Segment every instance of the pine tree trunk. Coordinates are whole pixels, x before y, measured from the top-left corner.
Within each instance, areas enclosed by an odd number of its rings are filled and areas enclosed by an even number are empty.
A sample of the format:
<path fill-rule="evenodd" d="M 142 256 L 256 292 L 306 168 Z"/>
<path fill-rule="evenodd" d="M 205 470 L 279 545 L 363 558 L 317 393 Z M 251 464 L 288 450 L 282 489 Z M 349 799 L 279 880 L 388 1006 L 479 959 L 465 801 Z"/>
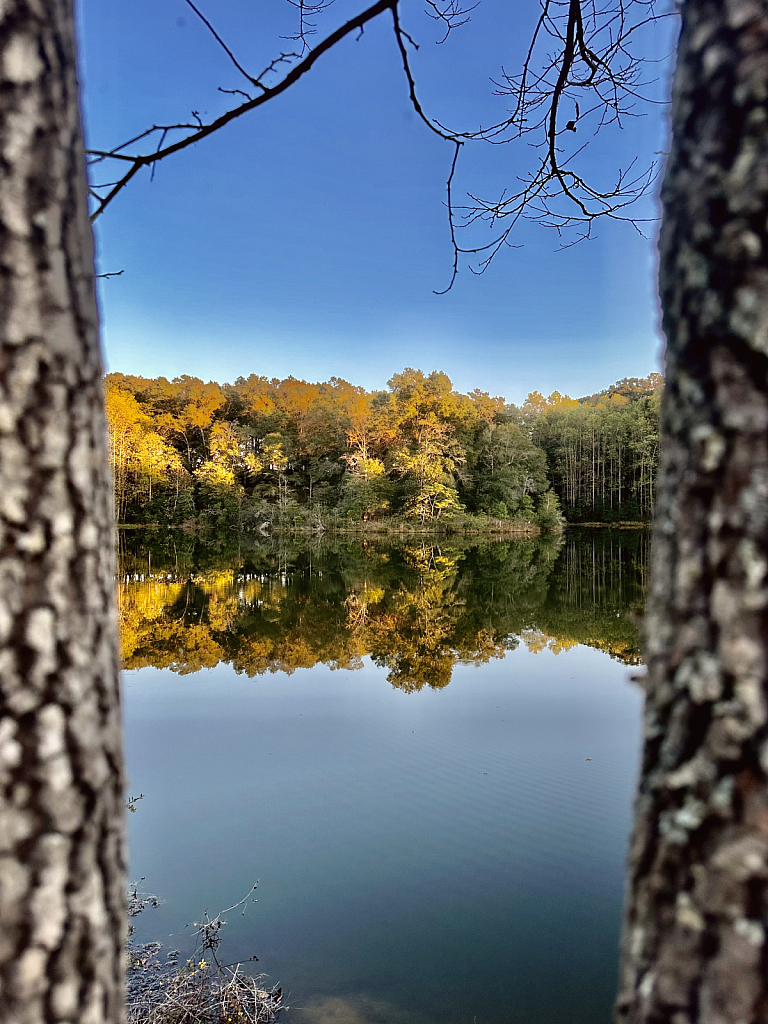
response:
<path fill-rule="evenodd" d="M 764 0 L 689 0 L 684 5 L 672 114 L 673 141 L 663 188 L 660 287 L 667 352 L 660 469 L 645 644 L 648 669 L 644 756 L 630 856 L 630 881 L 617 1021 L 635 1024 L 764 1024 L 768 1019 L 768 821 L 766 695 L 768 624 L 768 71 L 768 3 Z"/>
<path fill-rule="evenodd" d="M 114 528 L 94 291 L 92 239 L 87 213 L 71 0 L 6 0 L 0 6 L 0 468 L 0 928 L 0 1021 L 16 1024 L 49 1021 L 115 1024 L 123 1018 L 122 951 L 124 934 L 123 801 L 114 582 Z"/>

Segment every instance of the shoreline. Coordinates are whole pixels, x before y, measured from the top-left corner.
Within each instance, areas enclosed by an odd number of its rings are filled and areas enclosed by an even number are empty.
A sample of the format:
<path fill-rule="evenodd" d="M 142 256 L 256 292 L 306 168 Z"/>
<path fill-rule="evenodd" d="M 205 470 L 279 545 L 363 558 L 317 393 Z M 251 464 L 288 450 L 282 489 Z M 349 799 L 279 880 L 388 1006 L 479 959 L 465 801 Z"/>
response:
<path fill-rule="evenodd" d="M 274 526 L 267 532 L 247 530 L 240 535 L 266 538 L 280 535 L 303 536 L 341 536 L 365 538 L 371 537 L 452 536 L 537 537 L 543 534 L 560 534 L 568 530 L 581 529 L 628 530 L 651 530 L 651 522 L 639 521 L 564 523 L 559 527 L 547 530 L 536 524 L 518 524 L 495 521 L 491 524 L 474 524 L 450 526 L 419 526 L 400 523 L 389 525 L 382 523 L 366 525 L 330 526 L 319 529 L 307 526 Z M 189 536 L 205 535 L 209 531 L 196 523 L 180 524 L 154 523 L 117 523 L 117 529 L 125 531 L 140 530 L 177 530 Z"/>
<path fill-rule="evenodd" d="M 274 526 L 267 532 L 256 530 L 241 531 L 241 536 L 266 539 L 272 536 L 286 535 L 311 537 L 328 536 L 341 536 L 365 538 L 376 537 L 447 536 L 484 536 L 537 537 L 546 532 L 557 534 L 563 532 L 566 526 L 547 531 L 536 524 L 519 524 L 483 526 L 472 525 L 462 526 L 423 527 L 400 524 L 391 526 L 377 524 L 369 526 L 330 526 L 318 529 L 308 526 Z M 197 525 L 152 523 L 117 523 L 118 530 L 177 530 L 191 536 L 203 536 L 209 532 L 216 534 L 217 530 L 208 530 Z M 238 533 L 236 529 L 230 532 Z"/>

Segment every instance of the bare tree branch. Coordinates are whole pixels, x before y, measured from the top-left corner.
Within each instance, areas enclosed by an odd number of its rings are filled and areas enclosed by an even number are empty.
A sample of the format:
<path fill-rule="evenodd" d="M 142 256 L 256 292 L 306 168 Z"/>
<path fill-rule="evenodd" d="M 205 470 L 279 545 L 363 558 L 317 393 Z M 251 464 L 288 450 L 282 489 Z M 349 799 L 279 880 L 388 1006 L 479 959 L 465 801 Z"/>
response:
<path fill-rule="evenodd" d="M 265 88 L 259 96 L 246 101 L 205 125 L 192 124 L 156 125 L 130 140 L 110 150 L 86 150 L 87 155 L 93 158 L 91 165 L 111 158 L 131 163 L 129 170 L 105 196 L 100 198 L 96 209 L 91 216 L 92 221 L 102 214 L 115 197 L 143 167 L 152 165 L 176 152 L 180 151 L 216 132 L 235 119 L 265 103 L 284 92 L 310 70 L 319 58 L 352 32 L 363 27 L 385 11 L 396 9 L 398 0 L 380 0 L 333 32 L 307 54 L 299 64 L 295 65 L 277 85 Z M 121 153 L 125 148 L 157 132 L 165 134 L 174 131 L 192 131 L 176 142 L 150 153 L 131 155 Z M 272 66 L 288 56 L 283 54 Z"/>
<path fill-rule="evenodd" d="M 509 237 L 522 219 L 556 230 L 564 248 L 591 237 L 597 219 L 625 221 L 640 232 L 644 221 L 628 209 L 654 188 L 658 168 L 655 162 L 638 172 L 633 163 L 618 170 L 612 186 L 594 187 L 576 168 L 587 141 L 570 148 L 565 141 L 588 129 L 594 136 L 611 124 L 621 127 L 625 118 L 639 116 L 634 106 L 640 101 L 657 102 L 645 96 L 641 72 L 648 60 L 632 51 L 632 45 L 641 31 L 672 13 L 657 13 L 653 0 L 540 0 L 540 9 L 523 64 L 517 75 L 503 69 L 494 94 L 514 100 L 506 117 L 486 127 L 458 132 L 426 114 L 418 96 L 408 50 L 419 46 L 402 25 L 398 0 L 380 0 L 336 29 L 314 48 L 306 40 L 317 32 L 313 18 L 330 7 L 335 0 L 287 0 L 299 13 L 298 32 L 289 38 L 301 44 L 299 52 L 280 53 L 257 77 L 251 75 L 193 0 L 184 0 L 209 31 L 239 73 L 261 92 L 257 96 L 238 88 L 218 88 L 224 94 L 241 97 L 243 101 L 206 125 L 195 110 L 191 121 L 153 126 L 112 150 L 88 150 L 91 166 L 112 159 L 129 165 L 121 179 L 89 187 L 96 204 L 92 217 L 94 221 L 143 166 L 154 169 L 159 161 L 207 137 L 287 90 L 313 67 L 317 60 L 354 31 L 360 39 L 366 25 L 386 11 L 391 11 L 393 30 L 412 105 L 420 120 L 438 137 L 453 144 L 454 150 L 446 185 L 446 204 L 453 260 L 449 285 L 435 294 L 444 294 L 454 285 L 463 256 L 481 258 L 470 270 L 482 274 L 503 247 L 513 247 Z M 468 192 L 466 204 L 456 205 L 454 196 L 459 154 L 468 141 L 483 141 L 497 145 L 523 140 L 537 152 L 532 170 L 517 177 L 514 185 L 492 201 Z M 443 43 L 453 29 L 466 24 L 477 3 L 464 7 L 461 0 L 424 0 L 427 15 L 444 27 Z M 460 245 L 459 230 L 482 222 L 499 231 L 491 241 L 480 245 Z M 293 64 L 280 82 L 269 87 L 263 80 L 283 64 Z M 125 153 L 126 149 L 155 137 L 159 139 L 153 152 Z M 183 133 L 175 142 L 166 141 L 171 133 Z"/>
<path fill-rule="evenodd" d="M 401 26 L 397 3 L 394 3 L 391 8 L 394 31 L 408 85 L 411 102 L 418 116 L 428 128 L 444 140 L 454 142 L 458 148 L 463 144 L 451 133 L 446 132 L 434 122 L 428 119 L 417 97 L 415 81 L 411 70 L 407 51 L 406 42 L 410 43 L 415 49 L 419 49 L 417 45 Z"/>
<path fill-rule="evenodd" d="M 444 29 L 444 38 L 437 40 L 438 45 L 444 43 L 453 30 L 467 24 L 470 20 L 469 14 L 479 6 L 480 0 L 468 7 L 463 8 L 460 0 L 425 0 L 425 6 L 427 15 L 434 20 L 441 23 Z"/>
<path fill-rule="evenodd" d="M 234 66 L 251 84 L 260 88 L 265 89 L 259 80 L 251 76 L 242 66 L 238 61 L 231 50 L 220 36 L 211 23 L 191 0 L 183 0 L 208 29 L 218 43 L 225 52 Z"/>
<path fill-rule="evenodd" d="M 299 27 L 297 33 L 293 36 L 283 37 L 292 41 L 301 42 L 302 46 L 301 57 L 309 48 L 308 37 L 315 35 L 317 31 L 315 22 L 310 20 L 331 7 L 336 0 L 287 0 L 288 3 L 299 11 Z M 361 35 L 365 26 L 360 26 Z"/>
<path fill-rule="evenodd" d="M 511 76 L 503 68 L 496 95 L 511 97 L 515 102 L 505 119 L 475 131 L 451 133 L 459 140 L 483 140 L 496 145 L 534 137 L 528 144 L 541 152 L 531 172 L 516 179 L 518 185 L 492 201 L 469 193 L 470 204 L 448 210 L 455 259 L 450 288 L 458 272 L 459 256 L 486 253 L 472 271 L 483 274 L 522 218 L 556 230 L 564 248 L 591 237 L 594 223 L 602 218 L 625 221 L 641 233 L 642 219 L 628 209 L 654 189 L 658 168 L 654 161 L 638 173 L 633 166 L 619 168 L 612 187 L 595 188 L 577 171 L 574 163 L 587 146 L 586 142 L 566 153 L 565 139 L 588 127 L 594 136 L 611 123 L 621 128 L 625 117 L 637 117 L 636 101 L 659 102 L 643 95 L 642 67 L 648 62 L 629 48 L 638 32 L 673 13 L 657 13 L 651 0 L 553 0 L 540 0 L 540 11 L 521 71 Z M 463 228 L 481 221 L 504 229 L 485 246 L 464 247 L 457 244 L 455 225 Z M 572 101 L 573 107 L 564 113 L 564 102 Z"/>

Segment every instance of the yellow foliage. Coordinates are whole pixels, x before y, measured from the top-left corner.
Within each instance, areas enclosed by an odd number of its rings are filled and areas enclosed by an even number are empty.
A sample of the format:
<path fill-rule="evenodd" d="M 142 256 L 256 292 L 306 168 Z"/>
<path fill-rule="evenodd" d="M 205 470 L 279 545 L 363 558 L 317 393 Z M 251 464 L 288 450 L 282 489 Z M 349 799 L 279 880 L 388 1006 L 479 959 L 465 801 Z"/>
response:
<path fill-rule="evenodd" d="M 183 477 L 185 473 L 179 453 L 152 429 L 152 420 L 143 410 L 134 396 L 118 386 L 107 378 L 105 382 L 105 400 L 117 513 L 120 518 L 128 503 L 136 496 L 145 496 L 151 500 L 153 486 Z"/>

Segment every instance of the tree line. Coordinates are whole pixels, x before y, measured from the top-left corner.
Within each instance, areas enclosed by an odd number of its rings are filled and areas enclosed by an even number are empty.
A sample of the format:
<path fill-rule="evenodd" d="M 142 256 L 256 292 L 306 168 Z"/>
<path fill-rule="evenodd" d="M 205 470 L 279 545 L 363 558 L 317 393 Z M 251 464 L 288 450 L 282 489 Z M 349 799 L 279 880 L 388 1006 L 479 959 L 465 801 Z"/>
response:
<path fill-rule="evenodd" d="M 658 414 L 662 376 L 624 379 L 603 392 L 577 400 L 556 392 L 546 397 L 533 391 L 521 407 L 479 390 L 458 393 L 445 373 L 406 369 L 392 376 L 385 391 L 369 391 L 336 377 L 322 383 L 252 376 L 221 385 L 186 375 L 171 380 L 111 373 L 105 381 L 117 515 L 120 522 L 182 522 L 264 529 L 265 524 L 323 526 L 403 520 L 426 526 L 458 524 L 480 517 L 552 529 L 561 523 L 561 510 L 571 522 L 638 520 L 651 517 L 658 452 Z"/>

